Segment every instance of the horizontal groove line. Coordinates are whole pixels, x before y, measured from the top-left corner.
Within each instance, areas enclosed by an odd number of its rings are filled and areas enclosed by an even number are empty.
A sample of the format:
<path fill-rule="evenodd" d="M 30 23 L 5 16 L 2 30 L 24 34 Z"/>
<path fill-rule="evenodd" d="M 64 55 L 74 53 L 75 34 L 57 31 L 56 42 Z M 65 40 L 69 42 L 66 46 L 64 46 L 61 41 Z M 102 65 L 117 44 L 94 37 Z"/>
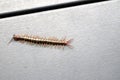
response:
<path fill-rule="evenodd" d="M 17 16 L 28 14 L 40 12 L 52 10 L 64 8 L 75 6 L 86 4 L 99 2 L 106 1 L 110 1 L 108 0 L 86 0 L 82 1 L 77 1 L 65 3 L 60 4 L 52 5 L 41 7 L 34 8 L 21 10 L 11 12 L 1 13 L 0 15 L 0 19 L 5 18 Z"/>

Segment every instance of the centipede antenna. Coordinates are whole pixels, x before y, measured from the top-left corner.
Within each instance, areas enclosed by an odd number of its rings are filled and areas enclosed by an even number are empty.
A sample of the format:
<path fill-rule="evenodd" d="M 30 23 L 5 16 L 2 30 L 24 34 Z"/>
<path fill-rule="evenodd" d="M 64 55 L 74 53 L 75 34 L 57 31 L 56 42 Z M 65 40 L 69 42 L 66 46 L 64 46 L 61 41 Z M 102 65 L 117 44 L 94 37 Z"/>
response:
<path fill-rule="evenodd" d="M 14 40 L 12 37 L 11 39 L 8 43 L 8 45 Z"/>

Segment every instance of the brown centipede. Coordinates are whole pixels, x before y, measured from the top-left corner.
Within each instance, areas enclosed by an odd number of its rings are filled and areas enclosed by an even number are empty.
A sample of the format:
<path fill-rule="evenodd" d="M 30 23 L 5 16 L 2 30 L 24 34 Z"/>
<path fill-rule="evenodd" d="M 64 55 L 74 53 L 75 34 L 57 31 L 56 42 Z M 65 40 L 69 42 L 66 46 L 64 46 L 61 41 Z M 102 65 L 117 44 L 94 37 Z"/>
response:
<path fill-rule="evenodd" d="M 37 44 L 44 47 L 54 46 L 56 48 L 63 48 L 63 50 L 65 46 L 69 46 L 67 47 L 72 48 L 72 46 L 70 44 L 73 39 L 66 40 L 66 38 L 60 39 L 53 37 L 46 38 L 46 37 L 33 36 L 25 34 L 14 34 L 12 39 L 11 39 L 9 43 L 13 40 L 15 41 L 19 41 L 23 43 L 26 42 L 34 44 Z"/>

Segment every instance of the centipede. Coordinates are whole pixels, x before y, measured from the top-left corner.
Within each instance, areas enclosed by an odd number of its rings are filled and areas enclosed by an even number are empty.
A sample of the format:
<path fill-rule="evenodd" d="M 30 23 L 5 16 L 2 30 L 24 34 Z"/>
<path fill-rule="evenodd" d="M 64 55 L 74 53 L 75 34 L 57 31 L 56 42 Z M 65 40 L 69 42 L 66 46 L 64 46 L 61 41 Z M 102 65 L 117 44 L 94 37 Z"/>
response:
<path fill-rule="evenodd" d="M 74 47 L 69 44 L 74 40 L 72 39 L 67 40 L 66 37 L 64 38 L 59 39 L 55 37 L 47 37 L 49 38 L 45 37 L 42 37 L 34 35 L 22 34 L 14 34 L 12 38 L 9 43 L 11 43 L 14 39 L 14 41 L 18 41 L 22 43 L 26 42 L 27 43 L 35 45 L 39 45 L 43 47 L 52 47 L 60 49 L 59 48 L 65 49 L 63 48 L 67 47 L 72 48 Z"/>

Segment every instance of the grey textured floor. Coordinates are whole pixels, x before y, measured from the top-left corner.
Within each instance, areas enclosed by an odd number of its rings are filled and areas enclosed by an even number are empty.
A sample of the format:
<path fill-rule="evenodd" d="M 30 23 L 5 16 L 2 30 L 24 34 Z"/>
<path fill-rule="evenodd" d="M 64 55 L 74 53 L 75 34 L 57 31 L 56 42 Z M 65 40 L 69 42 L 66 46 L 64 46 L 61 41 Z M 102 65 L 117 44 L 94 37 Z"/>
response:
<path fill-rule="evenodd" d="M 120 1 L 116 0 L 112 1 L 99 3 L 80 6 L 69 8 L 51 11 L 33 14 L 16 17 L 7 18 L 3 19 L 0 20 L 0 75 L 0 80 L 120 80 L 120 8 Z M 23 33 L 30 34 L 46 36 L 55 36 L 59 38 L 67 36 L 67 39 L 73 38 L 75 40 L 70 44 L 74 46 L 74 48 L 72 49 L 66 48 L 65 50 L 46 48 L 18 43 L 19 42 L 13 42 L 9 45 L 6 44 L 10 41 L 11 37 L 12 39 L 13 34 L 20 34 L 18 33 Z"/>
<path fill-rule="evenodd" d="M 42 6 L 40 7 L 54 4 L 64 3 L 67 2 L 75 1 L 79 1 L 77 0 L 28 0 L 30 1 L 26 0 L 0 0 L 0 13 L 2 13 L 6 12 L 19 10 L 32 8 L 37 7 L 38 7 Z"/>

